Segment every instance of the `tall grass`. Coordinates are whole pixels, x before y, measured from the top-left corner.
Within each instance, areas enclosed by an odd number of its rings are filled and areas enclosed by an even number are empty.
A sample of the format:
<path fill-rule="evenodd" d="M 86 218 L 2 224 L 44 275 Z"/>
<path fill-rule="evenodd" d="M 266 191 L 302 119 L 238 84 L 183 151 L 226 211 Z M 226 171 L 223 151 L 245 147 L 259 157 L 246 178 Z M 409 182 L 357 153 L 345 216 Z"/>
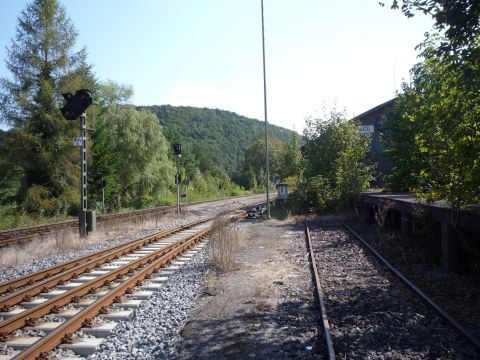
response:
<path fill-rule="evenodd" d="M 230 271 L 235 270 L 239 267 L 236 258 L 238 251 L 239 245 L 244 236 L 244 232 L 238 228 L 234 228 L 227 217 L 223 216 L 215 220 L 213 226 L 213 231 L 208 245 L 208 249 L 210 261 L 219 271 Z"/>
<path fill-rule="evenodd" d="M 30 262 L 35 259 L 41 258 L 54 254 L 65 254 L 74 251 L 80 250 L 94 244 L 98 244 L 117 239 L 129 233 L 155 228 L 162 224 L 171 223 L 172 219 L 175 218 L 175 214 L 161 214 L 157 216 L 146 218 L 138 218 L 129 222 L 120 221 L 116 221 L 102 227 L 96 231 L 91 233 L 85 238 L 80 238 L 78 230 L 58 230 L 22 245 L 18 245 L 0 249 L 0 266 L 11 267 Z"/>

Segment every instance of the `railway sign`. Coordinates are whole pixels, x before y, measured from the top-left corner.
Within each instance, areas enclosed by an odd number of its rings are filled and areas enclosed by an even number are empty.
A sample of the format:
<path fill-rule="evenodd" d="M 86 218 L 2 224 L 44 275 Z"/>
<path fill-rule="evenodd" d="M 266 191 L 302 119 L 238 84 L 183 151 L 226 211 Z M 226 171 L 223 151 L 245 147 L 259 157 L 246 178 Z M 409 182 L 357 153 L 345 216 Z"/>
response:
<path fill-rule="evenodd" d="M 359 129 L 360 134 L 373 134 L 374 132 L 374 126 L 372 125 L 361 125 L 360 124 Z"/>
<path fill-rule="evenodd" d="M 82 137 L 74 137 L 73 139 L 73 143 L 75 147 L 81 147 L 82 145 Z"/>

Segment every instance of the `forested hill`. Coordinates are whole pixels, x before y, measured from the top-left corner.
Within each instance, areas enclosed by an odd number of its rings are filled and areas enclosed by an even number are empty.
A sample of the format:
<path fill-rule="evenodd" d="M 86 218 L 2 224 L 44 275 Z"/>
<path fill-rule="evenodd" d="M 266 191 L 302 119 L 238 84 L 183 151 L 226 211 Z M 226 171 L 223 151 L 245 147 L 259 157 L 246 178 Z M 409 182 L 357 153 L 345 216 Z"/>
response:
<path fill-rule="evenodd" d="M 164 105 L 160 106 L 143 106 L 138 109 L 147 109 L 156 114 L 159 119 L 167 138 L 171 141 L 178 141 L 187 149 L 195 151 L 197 159 L 202 161 L 202 157 L 208 157 L 216 164 L 224 168 L 229 174 L 234 175 L 240 171 L 245 149 L 255 137 L 264 133 L 264 122 L 258 120 L 245 117 L 229 111 L 214 109 Z M 287 142 L 291 137 L 293 131 L 274 125 L 269 125 L 269 135 L 282 141 Z"/>

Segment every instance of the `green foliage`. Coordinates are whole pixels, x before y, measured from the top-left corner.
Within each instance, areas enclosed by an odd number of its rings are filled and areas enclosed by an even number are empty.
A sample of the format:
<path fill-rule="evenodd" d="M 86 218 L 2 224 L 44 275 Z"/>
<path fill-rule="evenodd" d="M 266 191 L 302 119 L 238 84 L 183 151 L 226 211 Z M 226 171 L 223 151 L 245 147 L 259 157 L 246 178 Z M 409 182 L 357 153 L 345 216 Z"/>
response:
<path fill-rule="evenodd" d="M 255 137 L 245 150 L 245 156 L 243 164 L 243 171 L 248 177 L 248 183 L 247 188 L 253 189 L 264 188 L 266 183 L 265 172 L 265 134 L 260 134 Z M 268 137 L 269 165 L 270 174 L 278 174 L 280 167 L 280 159 L 283 143 L 271 136 Z"/>
<path fill-rule="evenodd" d="M 105 154 L 103 168 L 106 173 L 100 174 L 107 177 L 108 186 L 108 175 L 112 184 L 112 194 L 119 197 L 119 203 L 126 205 L 139 207 L 143 206 L 141 199 L 148 195 L 158 193 L 161 189 L 170 187 L 173 182 L 174 166 L 168 158 L 167 153 L 169 147 L 155 115 L 147 111 L 138 111 L 132 106 L 113 105 L 109 108 L 99 120 L 101 133 L 105 140 L 97 145 L 101 148 L 95 153 L 99 154 L 103 150 Z M 111 148 L 105 147 L 107 142 Z M 116 161 L 120 163 L 111 163 Z"/>
<path fill-rule="evenodd" d="M 325 111 L 323 117 L 307 119 L 304 134 L 305 142 L 304 155 L 307 160 L 302 182 L 297 190 L 303 195 L 306 206 L 320 212 L 330 211 L 345 208 L 351 205 L 353 195 L 367 188 L 372 178 L 373 166 L 367 165 L 365 160 L 370 141 L 369 137 L 359 133 L 357 122 L 347 121 L 344 114 L 333 109 L 328 115 Z"/>
<path fill-rule="evenodd" d="M 291 185 L 292 180 L 301 176 L 302 173 L 305 166 L 304 160 L 301 154 L 301 146 L 299 137 L 296 133 L 292 133 L 289 143 L 284 143 L 280 153 L 279 160 L 278 158 L 279 164 L 278 174 L 283 182 L 287 179 L 291 182 L 286 182 Z"/>
<path fill-rule="evenodd" d="M 427 200 L 446 200 L 456 207 L 469 203 L 479 201 L 478 189 L 480 182 L 478 155 L 480 151 L 480 121 L 479 116 L 480 104 L 477 81 L 480 77 L 480 60 L 452 56 L 442 56 L 436 51 L 437 42 L 427 37 L 422 55 L 424 61 L 412 69 L 412 85 L 404 85 L 402 93 L 397 97 L 393 112 L 387 115 L 385 123 L 385 141 L 388 148 L 388 154 L 396 165 L 390 183 L 392 187 L 408 188 Z M 463 68 L 455 68 L 454 63 L 463 63 Z M 470 77 L 465 76 L 464 68 L 469 68 Z"/>
<path fill-rule="evenodd" d="M 78 153 L 72 145 L 72 138 L 75 134 L 76 123 L 64 120 L 58 110 L 62 102 L 61 93 L 81 87 L 93 87 L 94 80 L 89 67 L 85 62 L 86 54 L 85 50 L 74 53 L 73 48 L 77 34 L 63 7 L 55 0 L 34 0 L 21 14 L 17 28 L 17 34 L 8 50 L 7 67 L 13 75 L 13 80 L 5 78 L 1 80 L 1 95 L 0 108 L 4 121 L 12 127 L 10 134 L 12 140 L 7 157 L 12 168 L 19 169 L 24 175 L 16 196 L 20 202 L 24 202 L 26 209 L 35 213 L 44 212 L 51 215 L 61 212 L 73 211 L 77 197 L 71 189 L 78 189 Z M 43 204 L 50 204 L 44 208 L 34 208 Z"/>
<path fill-rule="evenodd" d="M 98 89 L 95 97 L 100 106 L 101 111 L 105 110 L 109 107 L 113 105 L 125 104 L 129 103 L 132 98 L 134 94 L 132 85 L 120 84 L 112 80 L 108 80 L 105 82 L 100 82 L 98 85 Z"/>
<path fill-rule="evenodd" d="M 142 109 L 148 109 L 158 116 L 160 123 L 165 130 L 165 135 L 170 142 L 180 142 L 184 146 L 191 145 L 196 155 L 196 159 L 200 161 L 200 167 L 203 172 L 214 164 L 224 169 L 237 183 L 241 183 L 241 171 L 244 158 L 244 151 L 256 136 L 264 134 L 264 123 L 259 121 L 241 116 L 232 112 L 216 109 L 185 107 L 175 107 L 168 105 L 140 107 Z M 270 137 L 286 142 L 289 138 L 292 131 L 273 125 L 268 125 Z"/>
<path fill-rule="evenodd" d="M 408 17 L 412 17 L 415 11 L 419 11 L 431 15 L 435 23 L 435 30 L 441 32 L 446 36 L 435 50 L 444 55 L 451 54 L 459 55 L 463 57 L 468 57 L 472 59 L 478 54 L 478 48 L 475 44 L 475 37 L 480 31 L 480 7 L 477 0 L 402 0 L 399 7 L 400 0 L 391 0 L 392 8 L 397 8 L 401 7 L 402 12 Z M 385 4 L 380 2 L 382 6 Z"/>

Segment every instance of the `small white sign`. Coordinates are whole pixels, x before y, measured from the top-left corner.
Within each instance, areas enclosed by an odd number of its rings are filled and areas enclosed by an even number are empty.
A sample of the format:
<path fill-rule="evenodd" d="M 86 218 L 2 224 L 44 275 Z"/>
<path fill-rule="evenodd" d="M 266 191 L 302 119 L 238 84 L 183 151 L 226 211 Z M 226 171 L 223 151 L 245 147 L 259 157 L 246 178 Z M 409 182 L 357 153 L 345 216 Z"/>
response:
<path fill-rule="evenodd" d="M 372 125 L 360 125 L 359 128 L 359 132 L 362 134 L 370 134 L 374 133 L 374 126 Z"/>
<path fill-rule="evenodd" d="M 75 147 L 81 147 L 82 145 L 82 137 L 76 137 L 74 138 L 73 139 L 73 143 Z"/>

